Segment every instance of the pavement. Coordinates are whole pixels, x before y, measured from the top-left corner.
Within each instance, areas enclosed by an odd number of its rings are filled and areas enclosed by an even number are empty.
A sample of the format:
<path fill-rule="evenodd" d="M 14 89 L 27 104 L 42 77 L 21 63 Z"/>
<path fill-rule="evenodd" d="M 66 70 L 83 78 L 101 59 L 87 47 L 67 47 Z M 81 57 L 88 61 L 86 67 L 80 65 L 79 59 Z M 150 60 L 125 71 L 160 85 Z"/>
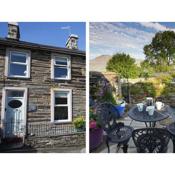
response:
<path fill-rule="evenodd" d="M 84 146 L 74 147 L 61 147 L 45 148 L 40 148 L 34 149 L 29 147 L 25 147 L 25 146 L 21 148 L 17 148 L 6 150 L 1 150 L 0 152 L 3 153 L 85 153 L 85 149 Z"/>
<path fill-rule="evenodd" d="M 38 149 L 37 152 L 38 153 L 85 153 L 85 148 L 83 147 L 63 147 L 59 148 L 47 149 L 46 148 L 42 149 Z"/>

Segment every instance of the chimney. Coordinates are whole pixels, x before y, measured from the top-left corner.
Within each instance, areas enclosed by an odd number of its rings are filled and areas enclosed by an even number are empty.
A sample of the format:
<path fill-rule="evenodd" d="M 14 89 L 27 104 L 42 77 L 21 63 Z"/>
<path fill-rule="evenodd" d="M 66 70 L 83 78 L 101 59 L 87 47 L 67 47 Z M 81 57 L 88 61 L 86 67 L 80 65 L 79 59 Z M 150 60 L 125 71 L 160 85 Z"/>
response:
<path fill-rule="evenodd" d="M 78 39 L 79 37 L 77 35 L 71 34 L 68 39 L 66 43 L 66 47 L 69 49 L 78 49 Z"/>
<path fill-rule="evenodd" d="M 9 39 L 18 40 L 20 39 L 20 33 L 19 26 L 17 22 L 9 22 L 8 25 L 8 34 L 7 38 Z"/>

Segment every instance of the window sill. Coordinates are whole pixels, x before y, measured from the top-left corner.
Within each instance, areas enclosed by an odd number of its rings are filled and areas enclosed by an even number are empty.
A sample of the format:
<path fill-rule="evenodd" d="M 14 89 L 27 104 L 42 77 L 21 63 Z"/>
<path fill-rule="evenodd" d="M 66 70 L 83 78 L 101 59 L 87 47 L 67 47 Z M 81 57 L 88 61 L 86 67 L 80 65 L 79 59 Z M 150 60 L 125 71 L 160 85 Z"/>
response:
<path fill-rule="evenodd" d="M 6 76 L 7 79 L 30 79 L 32 77 L 21 77 L 19 76 L 20 77 L 16 76 L 12 77 L 14 76 Z"/>
<path fill-rule="evenodd" d="M 71 79 L 54 79 L 52 78 L 51 80 L 56 82 L 59 81 L 71 81 Z"/>
<path fill-rule="evenodd" d="M 51 121 L 52 124 L 71 124 L 73 122 L 71 121 Z"/>

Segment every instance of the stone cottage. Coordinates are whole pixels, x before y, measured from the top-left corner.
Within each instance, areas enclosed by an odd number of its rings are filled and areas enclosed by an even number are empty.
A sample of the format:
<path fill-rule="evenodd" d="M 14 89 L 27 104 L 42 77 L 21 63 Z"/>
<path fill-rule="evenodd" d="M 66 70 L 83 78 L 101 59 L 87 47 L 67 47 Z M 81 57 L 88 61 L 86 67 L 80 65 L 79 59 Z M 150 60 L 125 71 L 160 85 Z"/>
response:
<path fill-rule="evenodd" d="M 22 138 L 23 142 L 34 147 L 44 147 L 47 145 L 58 144 L 59 146 L 66 145 L 73 145 L 84 144 L 85 140 L 83 132 L 77 132 L 72 123 L 74 118 L 80 115 L 85 116 L 85 104 L 86 100 L 85 93 L 85 69 L 86 57 L 85 52 L 78 49 L 78 35 L 70 35 L 66 44 L 66 48 L 56 47 L 21 41 L 20 38 L 20 31 L 18 23 L 8 23 L 8 36 L 5 38 L 0 38 L 0 100 L 1 140 L 5 141 L 9 140 L 14 142 L 14 138 Z"/>

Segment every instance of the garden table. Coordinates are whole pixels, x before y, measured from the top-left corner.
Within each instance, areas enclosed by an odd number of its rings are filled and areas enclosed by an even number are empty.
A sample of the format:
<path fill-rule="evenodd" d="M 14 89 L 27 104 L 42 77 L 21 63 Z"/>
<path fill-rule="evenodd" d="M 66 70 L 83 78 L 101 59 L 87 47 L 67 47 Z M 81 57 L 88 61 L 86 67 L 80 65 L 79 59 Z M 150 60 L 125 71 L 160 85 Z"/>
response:
<path fill-rule="evenodd" d="M 171 115 L 171 110 L 169 106 L 168 105 L 164 105 L 166 106 L 161 110 L 160 111 L 156 110 L 155 110 L 153 115 L 151 117 L 146 110 L 146 106 L 144 104 L 143 110 L 142 112 L 138 111 L 138 109 L 136 105 L 135 105 L 129 110 L 128 115 L 131 119 L 132 119 L 136 121 L 143 122 L 145 123 L 146 127 L 155 127 L 156 123 L 157 122 L 163 120 L 167 118 Z"/>

